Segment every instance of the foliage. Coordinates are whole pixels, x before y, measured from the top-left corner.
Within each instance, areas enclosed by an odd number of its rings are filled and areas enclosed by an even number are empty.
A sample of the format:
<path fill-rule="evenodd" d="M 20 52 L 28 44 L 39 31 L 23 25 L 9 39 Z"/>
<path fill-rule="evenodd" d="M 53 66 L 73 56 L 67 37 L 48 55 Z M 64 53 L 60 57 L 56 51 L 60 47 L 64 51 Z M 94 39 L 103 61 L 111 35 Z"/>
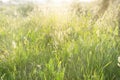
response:
<path fill-rule="evenodd" d="M 27 17 L 29 13 L 32 12 L 32 11 L 34 8 L 33 4 L 27 3 L 29 4 L 21 4 L 23 5 L 19 6 L 18 11 L 21 15 L 25 17 L 26 15 Z"/>
<path fill-rule="evenodd" d="M 14 18 L 10 16 L 0 14 L 0 80 L 119 80 L 120 78 L 120 67 L 116 64 L 118 63 L 117 59 L 120 54 L 120 38 L 116 35 L 118 35 L 118 26 L 116 22 L 115 29 L 104 19 L 99 21 L 95 24 L 91 24 L 90 22 L 91 18 L 91 14 L 87 15 L 80 15 L 79 17 L 75 15 L 71 14 L 61 15 L 52 15 L 50 14 L 46 16 L 43 15 L 38 12 L 33 12 L 36 14 L 31 14 L 26 17 L 20 17 L 22 16 L 14 17 Z M 25 6 L 25 12 L 28 7 L 26 8 Z M 24 12 L 24 8 L 19 8 L 22 9 Z M 31 9 L 27 9 L 30 10 L 31 12 Z M 111 16 L 110 13 L 109 16 Z"/>
<path fill-rule="evenodd" d="M 78 15 L 82 13 L 82 7 L 80 3 L 76 2 L 75 2 L 71 4 L 71 11 Z"/>

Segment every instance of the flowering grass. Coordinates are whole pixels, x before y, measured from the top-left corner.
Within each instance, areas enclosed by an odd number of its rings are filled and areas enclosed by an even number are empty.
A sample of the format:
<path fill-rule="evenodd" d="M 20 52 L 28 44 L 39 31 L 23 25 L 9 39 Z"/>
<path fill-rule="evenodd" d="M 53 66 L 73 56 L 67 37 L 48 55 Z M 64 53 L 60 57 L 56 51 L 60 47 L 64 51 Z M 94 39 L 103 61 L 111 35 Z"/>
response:
<path fill-rule="evenodd" d="M 0 80 L 119 80 L 120 78 L 120 67 L 117 65 L 119 61 L 118 58 L 120 54 L 120 38 L 116 35 L 118 35 L 117 28 L 117 23 L 114 30 L 109 24 L 107 24 L 104 20 L 103 22 L 99 21 L 95 24 L 91 24 L 90 22 L 91 18 L 91 15 L 82 15 L 78 17 L 79 16 L 68 14 L 70 15 L 64 16 L 66 15 L 51 15 L 43 16 L 43 15 L 39 13 L 35 13 L 35 15 L 32 14 L 27 17 L 17 17 L 15 18 L 13 17 L 0 14 Z"/>

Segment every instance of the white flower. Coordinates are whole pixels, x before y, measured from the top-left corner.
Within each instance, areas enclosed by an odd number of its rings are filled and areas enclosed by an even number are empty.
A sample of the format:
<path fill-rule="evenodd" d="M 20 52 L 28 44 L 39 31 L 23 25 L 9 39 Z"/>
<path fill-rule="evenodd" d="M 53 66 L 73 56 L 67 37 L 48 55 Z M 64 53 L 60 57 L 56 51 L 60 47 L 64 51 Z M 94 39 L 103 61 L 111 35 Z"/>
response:
<path fill-rule="evenodd" d="M 12 41 L 12 45 L 15 50 L 17 46 L 15 41 Z"/>
<path fill-rule="evenodd" d="M 118 62 L 120 63 L 120 55 L 118 58 Z"/>
<path fill-rule="evenodd" d="M 41 69 L 41 65 L 37 65 L 37 68 Z"/>
<path fill-rule="evenodd" d="M 117 64 L 119 68 L 120 66 L 119 62 L 118 64 Z"/>

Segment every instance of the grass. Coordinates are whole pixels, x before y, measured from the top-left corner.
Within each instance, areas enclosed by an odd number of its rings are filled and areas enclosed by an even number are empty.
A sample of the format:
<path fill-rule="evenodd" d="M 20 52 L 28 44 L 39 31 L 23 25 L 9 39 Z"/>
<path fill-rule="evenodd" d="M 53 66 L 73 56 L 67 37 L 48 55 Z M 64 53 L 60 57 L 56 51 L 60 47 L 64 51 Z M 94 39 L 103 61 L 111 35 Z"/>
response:
<path fill-rule="evenodd" d="M 54 15 L 42 16 L 42 14 L 37 14 L 36 12 L 37 16 L 32 14 L 27 17 L 21 17 L 13 18 L 13 17 L 0 14 L 0 80 L 119 80 L 120 78 L 120 67 L 118 67 L 117 62 L 118 64 L 117 58 L 119 57 L 120 53 L 120 38 L 115 35 L 119 34 L 117 32 L 117 24 L 115 29 L 113 31 L 113 29 L 109 24 L 105 24 L 104 20 L 103 23 L 99 21 L 98 23 L 90 25 L 92 23 L 89 23 L 90 19 L 91 19 L 91 15 L 87 15 L 87 16 L 82 15 L 78 17 L 75 15 L 60 16 Z"/>

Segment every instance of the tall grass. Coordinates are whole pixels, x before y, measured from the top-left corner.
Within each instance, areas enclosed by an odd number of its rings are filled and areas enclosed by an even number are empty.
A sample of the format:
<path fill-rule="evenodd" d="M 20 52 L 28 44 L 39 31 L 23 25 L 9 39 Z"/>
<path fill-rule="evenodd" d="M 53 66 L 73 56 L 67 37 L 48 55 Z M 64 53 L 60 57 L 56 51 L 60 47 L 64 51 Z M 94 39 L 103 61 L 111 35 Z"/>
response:
<path fill-rule="evenodd" d="M 32 14 L 27 17 L 19 17 L 15 18 L 8 16 L 0 14 L 0 80 L 119 80 L 120 78 L 120 69 L 117 64 L 118 63 L 117 58 L 119 56 L 120 48 L 120 41 L 119 37 L 115 36 L 117 35 L 117 24 L 116 27 L 113 31 L 113 29 L 110 25 L 103 23 L 99 21 L 98 23 L 90 25 L 91 23 L 89 22 L 92 16 L 90 14 L 86 15 L 82 15 L 78 17 L 75 15 L 61 15 L 57 16 L 57 14 L 55 15 L 42 16 L 42 14 L 37 14 L 36 12 L 37 16 Z"/>

